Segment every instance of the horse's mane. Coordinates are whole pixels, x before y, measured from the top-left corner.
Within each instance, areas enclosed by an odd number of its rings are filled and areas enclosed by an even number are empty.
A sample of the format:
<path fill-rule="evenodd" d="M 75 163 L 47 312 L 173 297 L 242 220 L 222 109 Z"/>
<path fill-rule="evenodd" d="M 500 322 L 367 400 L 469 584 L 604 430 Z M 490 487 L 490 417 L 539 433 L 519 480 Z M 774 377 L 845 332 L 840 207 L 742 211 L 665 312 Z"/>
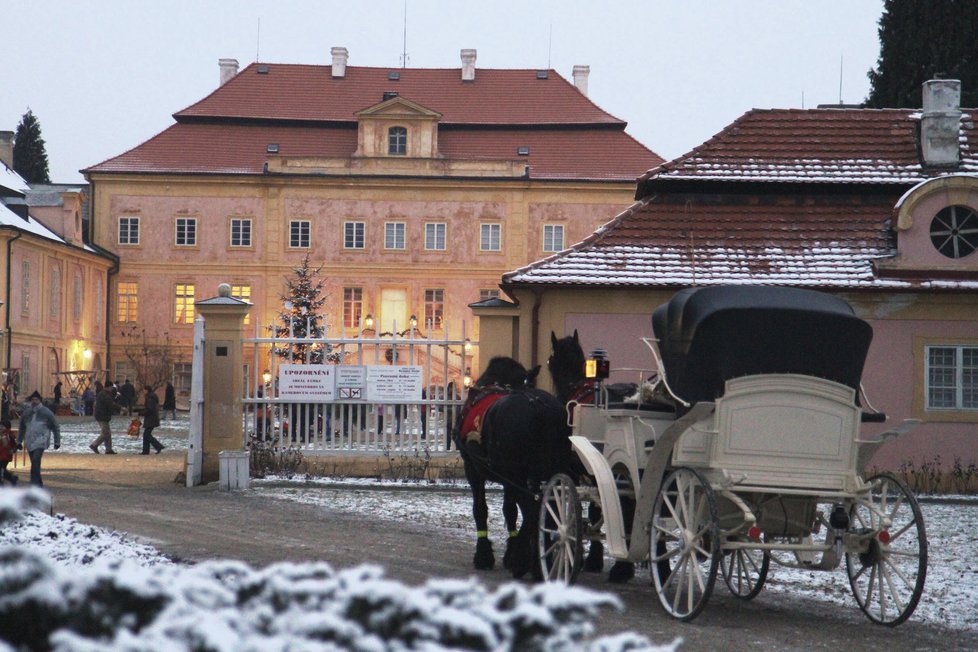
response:
<path fill-rule="evenodd" d="M 514 388 L 523 387 L 529 379 L 529 375 L 525 367 L 515 359 L 508 357 L 499 356 L 491 358 L 485 370 L 474 383 L 474 387 L 483 387 L 491 385 L 497 385 Z"/>

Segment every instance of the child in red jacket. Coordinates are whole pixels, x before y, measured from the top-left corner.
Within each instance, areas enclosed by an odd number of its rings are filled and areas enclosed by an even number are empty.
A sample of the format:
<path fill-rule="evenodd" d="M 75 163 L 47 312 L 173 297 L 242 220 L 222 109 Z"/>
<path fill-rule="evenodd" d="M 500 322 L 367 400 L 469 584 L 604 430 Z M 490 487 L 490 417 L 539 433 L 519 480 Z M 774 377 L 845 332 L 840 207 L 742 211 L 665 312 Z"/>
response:
<path fill-rule="evenodd" d="M 12 430 L 10 421 L 5 419 L 0 424 L 0 460 L 0 486 L 6 481 L 15 487 L 19 478 L 6 469 L 8 464 L 13 459 L 17 449 L 16 436 Z"/>

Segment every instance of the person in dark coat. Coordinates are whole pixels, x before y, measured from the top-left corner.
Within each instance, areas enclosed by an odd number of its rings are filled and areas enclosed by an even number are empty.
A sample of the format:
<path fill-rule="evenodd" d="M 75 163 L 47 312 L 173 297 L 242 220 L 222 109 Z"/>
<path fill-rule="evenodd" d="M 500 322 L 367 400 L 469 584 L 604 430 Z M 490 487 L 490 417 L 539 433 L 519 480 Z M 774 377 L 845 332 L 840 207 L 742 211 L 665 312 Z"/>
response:
<path fill-rule="evenodd" d="M 61 445 L 61 438 L 59 425 L 52 411 L 41 404 L 41 394 L 36 391 L 29 396 L 30 404 L 24 410 L 20 417 L 17 445 L 26 447 L 31 461 L 30 481 L 33 486 L 43 487 L 41 475 L 41 461 L 43 453 L 51 444 L 51 435 L 54 435 L 54 449 L 59 449 Z"/>
<path fill-rule="evenodd" d="M 176 408 L 175 389 L 171 382 L 167 382 L 166 385 L 164 399 L 162 406 L 164 418 L 169 412 L 171 420 L 176 420 Z"/>
<path fill-rule="evenodd" d="M 82 395 L 82 399 L 84 406 L 84 416 L 92 416 L 96 397 L 96 391 L 90 386 L 85 388 Z"/>
<path fill-rule="evenodd" d="M 62 381 L 59 380 L 54 387 L 53 392 L 54 400 L 54 404 L 56 408 L 61 405 L 62 393 Z"/>
<path fill-rule="evenodd" d="M 146 385 L 145 390 L 146 394 L 143 409 L 141 415 L 143 419 L 142 455 L 148 455 L 151 445 L 158 455 L 165 447 L 152 435 L 152 431 L 160 424 L 159 409 L 159 400 L 155 392 L 152 387 Z"/>
<path fill-rule="evenodd" d="M 124 383 L 119 389 L 118 394 L 120 406 L 126 410 L 126 416 L 132 416 L 132 409 L 136 396 L 136 389 L 127 377 Z"/>
<path fill-rule="evenodd" d="M 5 420 L 9 420 L 10 416 L 11 396 L 10 389 L 7 383 L 3 383 L 2 387 L 0 387 L 0 419 Z"/>
<path fill-rule="evenodd" d="M 99 424 L 100 430 L 100 436 L 89 445 L 90 449 L 95 453 L 99 453 L 99 444 L 105 443 L 105 454 L 116 454 L 112 447 L 111 425 L 111 418 L 115 411 L 115 400 L 111 382 L 107 382 L 106 384 L 96 396 L 94 407 L 94 419 Z"/>

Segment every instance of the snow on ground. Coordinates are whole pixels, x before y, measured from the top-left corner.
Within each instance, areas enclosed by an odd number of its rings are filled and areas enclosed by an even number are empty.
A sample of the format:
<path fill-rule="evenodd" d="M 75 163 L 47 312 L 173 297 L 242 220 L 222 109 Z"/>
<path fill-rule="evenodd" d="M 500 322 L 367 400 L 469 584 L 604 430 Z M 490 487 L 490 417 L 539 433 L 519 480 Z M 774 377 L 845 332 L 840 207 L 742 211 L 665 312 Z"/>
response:
<path fill-rule="evenodd" d="M 929 559 L 924 593 L 911 619 L 961 629 L 978 631 L 978 567 L 975 534 L 978 530 L 978 497 L 956 497 L 958 505 L 924 499 L 921 505 L 927 534 Z M 415 491 L 377 482 L 345 482 L 332 486 L 271 478 L 253 483 L 253 495 L 320 505 L 325 509 L 364 514 L 377 518 L 413 522 L 428 528 L 441 528 L 445 534 L 474 544 L 471 499 L 467 491 L 454 491 L 447 487 Z M 836 570 L 825 572 L 789 569 L 772 564 L 763 592 L 790 593 L 837 604 L 842 608 L 858 609 L 852 594 L 843 562 Z M 501 514 L 501 493 L 489 493 L 490 537 L 502 544 L 505 530 Z M 647 571 L 639 570 L 636 581 L 649 582 Z M 716 591 L 726 590 L 719 581 Z"/>
<path fill-rule="evenodd" d="M 99 436 L 99 427 L 92 417 L 72 417 L 68 418 L 59 418 L 63 446 L 57 451 L 50 447 L 44 455 L 57 455 L 63 453 L 91 453 L 87 447 Z M 186 449 L 189 424 L 187 413 L 179 413 L 176 420 L 164 421 L 153 431 L 153 435 L 167 448 Z M 113 447 L 119 454 L 134 454 L 142 451 L 142 437 L 131 438 L 126 435 L 130 422 L 134 417 L 116 415 L 111 422 Z"/>

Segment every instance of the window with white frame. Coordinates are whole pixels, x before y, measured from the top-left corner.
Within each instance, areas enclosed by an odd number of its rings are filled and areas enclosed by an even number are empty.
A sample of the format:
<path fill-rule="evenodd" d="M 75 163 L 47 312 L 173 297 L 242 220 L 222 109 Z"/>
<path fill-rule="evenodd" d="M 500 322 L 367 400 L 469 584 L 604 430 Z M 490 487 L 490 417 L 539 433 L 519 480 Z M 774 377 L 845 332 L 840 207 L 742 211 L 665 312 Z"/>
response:
<path fill-rule="evenodd" d="M 425 289 L 424 314 L 424 323 L 426 327 L 429 323 L 433 329 L 440 329 L 443 327 L 444 311 L 444 289 Z"/>
<path fill-rule="evenodd" d="M 391 127 L 388 131 L 388 154 L 402 156 L 406 155 L 407 143 L 407 129 L 403 127 Z"/>
<path fill-rule="evenodd" d="M 59 267 L 55 265 L 50 269 L 50 296 L 49 317 L 52 319 L 58 319 L 60 316 L 60 310 L 62 293 L 61 292 L 61 272 Z"/>
<path fill-rule="evenodd" d="M 387 222 L 385 225 L 385 236 L 384 245 L 385 249 L 405 249 L 406 243 L 406 223 L 402 222 Z"/>
<path fill-rule="evenodd" d="M 543 226 L 543 252 L 557 252 L 564 249 L 564 226 L 559 224 L 548 224 Z"/>
<path fill-rule="evenodd" d="M 252 220 L 244 218 L 233 218 L 230 222 L 230 247 L 252 247 Z"/>
<path fill-rule="evenodd" d="M 194 317 L 194 285 L 190 284 L 177 284 L 175 287 L 175 324 L 192 324 Z"/>
<path fill-rule="evenodd" d="M 926 371 L 926 405 L 928 410 L 978 410 L 978 346 L 960 345 L 935 345 L 925 347 Z"/>
<path fill-rule="evenodd" d="M 134 282 L 119 282 L 117 285 L 117 321 L 121 323 L 129 323 L 136 322 L 138 318 L 138 283 Z"/>
<path fill-rule="evenodd" d="M 197 218 L 177 218 L 175 226 L 175 246 L 196 246 L 197 242 Z"/>
<path fill-rule="evenodd" d="M 439 223 L 425 223 L 425 249 L 440 251 L 446 250 L 446 241 L 447 227 L 446 223 L 441 222 Z"/>
<path fill-rule="evenodd" d="M 191 387 L 192 371 L 192 364 L 179 362 L 173 364 L 173 382 L 176 394 L 179 396 L 185 396 L 189 395 Z"/>
<path fill-rule="evenodd" d="M 119 217 L 118 226 L 118 245 L 138 245 L 140 241 L 140 230 L 139 225 L 140 221 L 139 217 L 127 216 Z"/>
<path fill-rule="evenodd" d="M 360 326 L 363 307 L 363 290 L 359 287 L 347 287 L 342 291 L 344 292 L 343 305 L 343 321 L 344 327 L 356 329 Z"/>
<path fill-rule="evenodd" d="M 497 289 L 480 289 L 479 302 L 483 301 L 499 298 L 501 292 Z"/>
<path fill-rule="evenodd" d="M 480 225 L 480 251 L 501 251 L 501 225 L 497 223 L 485 223 Z"/>
<path fill-rule="evenodd" d="M 365 245 L 365 222 L 359 221 L 349 221 L 344 223 L 344 249 L 364 249 Z"/>
<path fill-rule="evenodd" d="M 289 248 L 310 248 L 310 221 L 306 220 L 292 220 L 290 223 Z"/>
<path fill-rule="evenodd" d="M 21 312 L 23 316 L 29 315 L 30 311 L 31 272 L 31 262 L 26 260 L 22 262 L 21 293 Z"/>
<path fill-rule="evenodd" d="M 74 276 L 73 283 L 72 313 L 73 321 L 77 322 L 81 320 L 83 296 L 83 289 L 82 278 L 80 274 L 76 273 Z M 98 310 L 98 306 L 95 307 L 96 311 Z"/>
<path fill-rule="evenodd" d="M 248 303 L 251 303 L 251 285 L 231 285 L 231 297 L 235 298 Z M 250 324 L 250 312 L 245 315 L 243 322 L 244 326 Z"/>

